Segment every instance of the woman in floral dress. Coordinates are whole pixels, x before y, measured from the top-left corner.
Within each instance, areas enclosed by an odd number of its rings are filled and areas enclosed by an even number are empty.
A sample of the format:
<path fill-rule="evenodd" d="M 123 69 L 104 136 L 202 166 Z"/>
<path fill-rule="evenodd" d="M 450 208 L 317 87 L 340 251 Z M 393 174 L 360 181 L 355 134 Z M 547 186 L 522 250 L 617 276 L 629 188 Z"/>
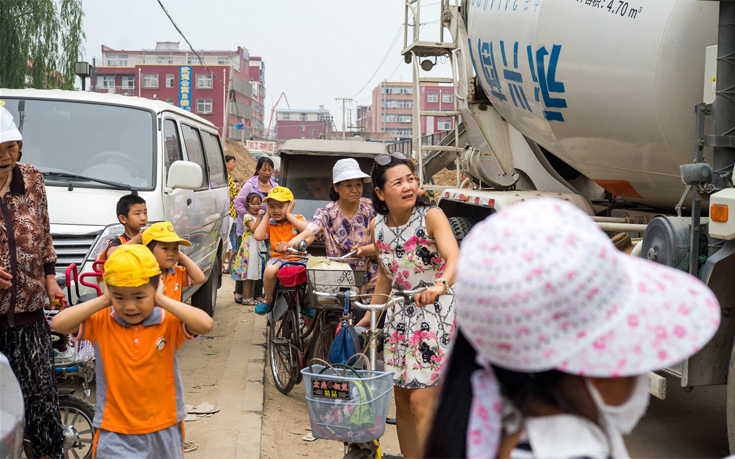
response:
<path fill-rule="evenodd" d="M 402 454 L 407 458 L 419 457 L 429 429 L 443 360 L 448 348 L 455 321 L 452 287 L 459 250 L 448 221 L 443 212 L 418 200 L 418 186 L 412 163 L 399 153 L 377 156 L 371 175 L 374 187 L 372 200 L 377 216 L 371 225 L 371 234 L 377 248 L 380 266 L 373 304 L 385 303 L 385 297 L 379 294 L 389 294 L 392 289 L 404 290 L 428 287 L 425 291 L 416 295 L 413 302 L 387 310 L 386 317 L 384 352 L 385 370 L 394 372 L 394 385 L 397 414 L 397 429 Z M 357 325 L 364 325 L 368 322 L 364 319 Z"/>

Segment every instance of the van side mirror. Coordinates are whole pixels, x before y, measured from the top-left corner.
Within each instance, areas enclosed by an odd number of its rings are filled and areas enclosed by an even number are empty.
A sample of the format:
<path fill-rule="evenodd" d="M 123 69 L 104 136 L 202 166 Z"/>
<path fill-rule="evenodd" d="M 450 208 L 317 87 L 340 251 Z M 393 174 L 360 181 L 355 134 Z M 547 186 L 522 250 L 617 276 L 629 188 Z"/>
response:
<path fill-rule="evenodd" d="M 174 189 L 180 188 L 181 189 L 195 190 L 200 188 L 202 183 L 202 171 L 200 166 L 193 162 L 180 160 L 172 163 L 169 169 L 166 183 L 167 187 Z"/>

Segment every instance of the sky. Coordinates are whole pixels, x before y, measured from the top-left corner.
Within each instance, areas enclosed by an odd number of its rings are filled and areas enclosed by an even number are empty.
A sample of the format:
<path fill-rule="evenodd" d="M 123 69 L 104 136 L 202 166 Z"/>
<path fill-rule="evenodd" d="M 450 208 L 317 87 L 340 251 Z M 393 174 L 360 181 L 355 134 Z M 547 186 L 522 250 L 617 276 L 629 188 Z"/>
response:
<path fill-rule="evenodd" d="M 338 130 L 342 127 L 342 103 L 335 98 L 353 98 L 352 110 L 358 105 L 369 105 L 372 89 L 382 81 L 412 81 L 412 66 L 404 63 L 400 53 L 403 43 L 404 2 L 398 0 L 160 0 L 195 49 L 236 50 L 238 45 L 247 48 L 252 56 L 261 56 L 266 65 L 265 82 L 267 96 L 265 102 L 266 127 L 274 103 L 283 91 L 293 109 L 315 109 L 322 105 L 331 112 Z M 85 42 L 85 60 L 91 63 L 93 57 L 101 58 L 101 46 L 127 50 L 154 49 L 157 41 L 180 41 L 182 51 L 189 47 L 170 22 L 156 0 L 83 0 Z M 438 36 L 439 0 L 423 0 L 421 23 L 427 23 L 422 32 L 422 39 Z M 288 108 L 282 100 L 277 108 Z"/>

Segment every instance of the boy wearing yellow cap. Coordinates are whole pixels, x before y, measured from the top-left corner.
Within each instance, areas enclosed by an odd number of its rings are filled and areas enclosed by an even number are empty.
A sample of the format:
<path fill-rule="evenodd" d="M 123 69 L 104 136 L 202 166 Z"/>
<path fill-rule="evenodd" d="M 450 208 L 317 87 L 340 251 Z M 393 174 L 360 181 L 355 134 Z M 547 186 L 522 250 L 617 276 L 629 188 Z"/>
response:
<path fill-rule="evenodd" d="M 177 352 L 184 340 L 194 338 L 211 330 L 214 321 L 203 311 L 167 297 L 163 293 L 158 263 L 150 250 L 141 245 L 121 245 L 106 261 L 103 279 L 109 287 L 102 296 L 63 310 L 53 319 L 52 328 L 61 333 L 75 333 L 79 339 L 88 340 L 94 344 L 97 361 L 97 407 L 93 424 L 97 429 L 94 440 L 94 458 L 142 457 L 183 457 L 183 420 L 186 416 L 183 395 L 183 387 L 177 364 Z"/>
<path fill-rule="evenodd" d="M 264 217 L 254 231 L 254 238 L 259 242 L 269 238 L 271 246 L 271 257 L 266 266 L 263 277 L 263 286 L 264 300 L 255 307 L 254 311 L 261 316 L 269 311 L 273 293 L 276 284 L 278 270 L 287 261 L 298 261 L 299 258 L 285 257 L 283 253 L 275 251 L 279 242 L 288 242 L 307 228 L 308 222 L 300 215 L 291 214 L 295 203 L 292 192 L 286 187 L 278 186 L 271 189 L 263 201 L 267 206 Z M 313 318 L 313 309 L 310 314 Z"/>
<path fill-rule="evenodd" d="M 181 301 L 182 295 L 182 288 L 202 283 L 205 279 L 203 271 L 187 256 L 179 250 L 179 245 L 191 246 L 190 242 L 179 237 L 175 232 L 173 226 L 170 222 L 160 222 L 152 225 L 142 233 L 142 243 L 150 249 L 159 265 L 165 295 L 177 301 Z"/>

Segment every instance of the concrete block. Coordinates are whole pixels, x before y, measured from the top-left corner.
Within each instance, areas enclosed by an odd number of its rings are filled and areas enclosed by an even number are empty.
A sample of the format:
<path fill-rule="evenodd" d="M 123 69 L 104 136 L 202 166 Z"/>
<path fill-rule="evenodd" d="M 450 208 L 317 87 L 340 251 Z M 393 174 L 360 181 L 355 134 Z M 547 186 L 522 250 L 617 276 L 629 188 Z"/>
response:
<path fill-rule="evenodd" d="M 263 383 L 265 367 L 265 363 L 263 362 L 255 363 L 257 362 L 250 362 L 247 366 L 246 375 L 246 379 L 248 382 L 253 381 Z"/>
<path fill-rule="evenodd" d="M 256 382 L 247 382 L 242 405 L 243 411 L 262 413 L 264 402 L 264 388 L 262 383 Z"/>

